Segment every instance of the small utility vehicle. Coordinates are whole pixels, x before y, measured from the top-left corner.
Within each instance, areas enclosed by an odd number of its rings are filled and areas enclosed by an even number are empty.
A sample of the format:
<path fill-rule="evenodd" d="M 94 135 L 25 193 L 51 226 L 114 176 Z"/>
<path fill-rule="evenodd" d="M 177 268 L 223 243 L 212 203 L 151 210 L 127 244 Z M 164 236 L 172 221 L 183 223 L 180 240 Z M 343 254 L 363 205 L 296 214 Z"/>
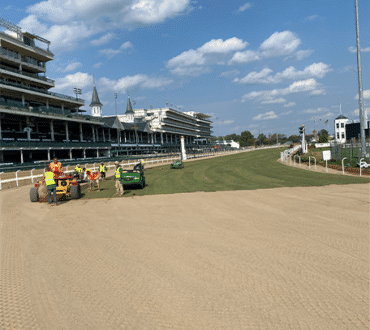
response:
<path fill-rule="evenodd" d="M 140 163 L 136 165 L 135 165 L 133 169 L 134 170 L 123 170 L 121 174 L 121 180 L 122 184 L 124 187 L 129 186 L 139 186 L 142 190 L 145 186 L 145 178 L 142 164 Z"/>
<path fill-rule="evenodd" d="M 176 161 L 172 162 L 170 168 L 173 169 L 180 169 L 184 168 L 184 165 L 182 161 L 180 160 L 178 161 Z"/>

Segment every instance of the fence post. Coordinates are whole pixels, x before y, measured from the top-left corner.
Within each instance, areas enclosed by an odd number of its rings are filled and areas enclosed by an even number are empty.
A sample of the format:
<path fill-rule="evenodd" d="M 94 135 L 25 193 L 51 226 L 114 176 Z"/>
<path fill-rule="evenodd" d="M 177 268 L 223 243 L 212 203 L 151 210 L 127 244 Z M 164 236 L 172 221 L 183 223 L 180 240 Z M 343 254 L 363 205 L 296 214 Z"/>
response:
<path fill-rule="evenodd" d="M 16 173 L 16 182 L 17 188 L 19 186 L 18 181 L 18 172 L 20 172 L 20 170 L 17 170 Z"/>
<path fill-rule="evenodd" d="M 362 164 L 361 163 L 363 159 L 364 161 L 364 158 L 361 158 L 360 161 L 360 176 L 362 176 Z"/>
<path fill-rule="evenodd" d="M 36 169 L 33 169 L 35 168 L 31 169 L 31 177 L 32 185 L 34 183 L 33 179 L 34 179 L 33 175 L 33 171 Z"/>
<path fill-rule="evenodd" d="M 315 171 L 316 169 L 316 158 L 314 157 L 312 155 L 312 159 L 313 157 L 315 161 Z"/>
<path fill-rule="evenodd" d="M 342 174 L 344 174 L 344 160 L 348 158 L 344 157 L 342 160 Z"/>

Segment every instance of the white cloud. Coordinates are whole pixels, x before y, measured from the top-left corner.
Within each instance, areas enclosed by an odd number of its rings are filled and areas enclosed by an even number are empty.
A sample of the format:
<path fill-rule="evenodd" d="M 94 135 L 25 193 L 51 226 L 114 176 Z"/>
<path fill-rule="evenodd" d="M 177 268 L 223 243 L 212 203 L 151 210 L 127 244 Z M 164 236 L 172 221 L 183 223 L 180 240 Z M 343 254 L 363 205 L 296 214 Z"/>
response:
<path fill-rule="evenodd" d="M 357 48 L 352 46 L 351 45 L 348 49 L 351 53 L 355 53 L 357 52 Z M 361 52 L 370 52 L 370 47 L 366 47 L 368 48 L 361 48 Z"/>
<path fill-rule="evenodd" d="M 130 29 L 145 25 L 160 23 L 177 16 L 185 13 L 192 9 L 191 0 L 109 0 L 109 4 L 104 0 L 44 0 L 28 7 L 27 11 L 30 15 L 24 19 L 18 24 L 25 30 L 39 35 L 52 42 L 52 50 L 56 52 L 69 51 L 77 47 L 80 42 L 93 36 L 114 29 L 121 28 Z M 91 41 L 93 45 L 101 45 L 109 41 L 113 36 L 108 33 L 98 39 Z"/>
<path fill-rule="evenodd" d="M 60 71 L 64 72 L 68 72 L 73 71 L 82 66 L 82 63 L 78 62 L 75 62 L 68 64 L 65 68 Z"/>
<path fill-rule="evenodd" d="M 270 111 L 262 114 L 256 115 L 258 116 L 253 117 L 253 120 L 267 120 L 277 118 L 277 116 L 274 111 Z"/>
<path fill-rule="evenodd" d="M 243 64 L 247 63 L 261 59 L 260 55 L 258 52 L 250 50 L 246 50 L 248 51 L 240 52 L 236 52 L 233 56 L 229 61 L 228 63 L 231 64 Z"/>
<path fill-rule="evenodd" d="M 319 15 L 312 15 L 305 18 L 306 22 L 308 19 L 308 21 L 312 21 L 319 17 Z"/>
<path fill-rule="evenodd" d="M 70 74 L 62 78 L 57 78 L 55 81 L 55 89 L 60 91 L 67 90 L 72 92 L 74 87 L 81 88 L 81 89 L 88 86 L 92 85 L 93 79 L 92 75 L 87 74 L 87 73 L 78 72 L 74 74 Z"/>
<path fill-rule="evenodd" d="M 131 42 L 128 41 L 124 43 L 118 49 L 114 49 L 110 48 L 111 49 L 105 49 L 99 50 L 99 52 L 101 55 L 105 55 L 108 59 L 110 59 L 114 57 L 123 52 L 123 50 L 130 48 L 134 47 L 133 46 Z"/>
<path fill-rule="evenodd" d="M 189 75 L 196 76 L 210 71 L 211 70 L 205 66 L 212 64 L 224 64 L 222 58 L 231 52 L 245 48 L 248 43 L 240 39 L 233 37 L 224 41 L 221 39 L 213 39 L 203 45 L 195 50 L 193 49 L 186 51 L 168 61 L 166 67 L 173 73 L 179 75 Z"/>
<path fill-rule="evenodd" d="M 173 80 L 168 78 L 162 77 L 150 77 L 144 74 L 138 74 L 134 76 L 127 76 L 117 80 L 113 80 L 105 77 L 99 79 L 99 84 L 102 85 L 105 90 L 114 91 L 124 93 L 126 93 L 128 89 L 135 87 L 139 87 L 145 89 L 160 89 L 174 82 Z"/>
<path fill-rule="evenodd" d="M 313 52 L 313 50 L 300 50 L 284 58 L 284 60 L 286 60 L 293 59 L 298 61 L 302 60 L 302 59 L 310 56 Z"/>
<path fill-rule="evenodd" d="M 276 89 L 268 91 L 260 91 L 256 92 L 256 91 L 245 94 L 242 98 L 242 102 L 249 100 L 253 100 L 255 99 L 261 102 L 270 101 L 289 94 L 295 93 L 306 92 L 310 92 L 310 95 L 319 89 L 317 89 L 319 85 L 315 79 L 311 78 L 306 80 L 300 81 L 296 81 L 286 88 L 282 89 Z"/>
<path fill-rule="evenodd" d="M 286 99 L 282 98 L 276 98 L 278 99 L 273 99 L 267 100 L 260 102 L 263 104 L 272 104 L 285 103 L 286 101 Z"/>
<path fill-rule="evenodd" d="M 110 42 L 115 36 L 115 34 L 113 33 L 108 33 L 104 35 L 97 39 L 91 40 L 90 44 L 91 43 L 94 46 L 100 46 Z"/>
<path fill-rule="evenodd" d="M 328 65 L 321 62 L 319 63 L 314 63 L 301 71 L 297 71 L 293 66 L 291 66 L 280 73 L 277 73 L 273 76 L 269 74 L 273 71 L 269 68 L 265 68 L 259 72 L 250 72 L 248 75 L 241 79 L 235 78 L 234 82 L 245 84 L 262 84 L 279 83 L 285 80 L 289 80 L 304 79 L 312 77 L 318 78 L 322 78 L 329 72 L 333 70 Z"/>
<path fill-rule="evenodd" d="M 296 105 L 296 103 L 294 102 L 290 102 L 286 104 L 285 103 L 284 107 L 292 107 Z"/>
<path fill-rule="evenodd" d="M 248 42 L 242 40 L 235 37 L 228 39 L 224 41 L 221 39 L 213 39 L 197 49 L 197 51 L 204 54 L 211 53 L 227 53 L 233 51 L 244 49 L 248 44 Z"/>
<path fill-rule="evenodd" d="M 241 73 L 240 72 L 239 70 L 232 70 L 230 71 L 223 72 L 219 75 L 222 77 L 230 77 L 235 76 Z"/>
<path fill-rule="evenodd" d="M 291 110 L 290 110 L 282 113 L 280 114 L 282 115 L 288 115 L 294 112 Z"/>
<path fill-rule="evenodd" d="M 102 62 L 97 62 L 99 63 L 95 63 L 93 66 L 93 68 L 99 68 L 103 65 L 105 64 Z"/>
<path fill-rule="evenodd" d="M 239 7 L 238 12 L 243 12 L 248 9 L 249 9 L 253 6 L 249 3 L 245 3 L 245 4 Z"/>
<path fill-rule="evenodd" d="M 319 107 L 320 108 L 312 109 L 312 108 L 304 110 L 303 113 L 321 113 L 329 110 L 327 108 L 323 108 Z"/>
<path fill-rule="evenodd" d="M 109 22 L 113 22 L 121 26 L 126 26 L 130 24 L 148 24 L 159 23 L 169 18 L 179 15 L 187 10 L 190 4 L 191 0 L 128 0 L 124 1 L 120 0 L 109 0 L 109 4 L 104 0 L 46 0 L 30 6 L 26 9 L 29 13 L 37 15 L 46 20 L 59 24 L 64 22 L 78 19 L 103 24 Z"/>
<path fill-rule="evenodd" d="M 368 90 L 364 90 L 363 93 L 363 99 L 370 99 L 370 89 Z M 353 98 L 357 100 L 359 99 L 359 94 L 358 94 Z"/>
<path fill-rule="evenodd" d="M 273 77 L 269 75 L 272 71 L 272 70 L 268 68 L 265 68 L 259 72 L 250 72 L 248 75 L 241 79 L 236 78 L 235 80 L 234 78 L 234 82 L 236 82 L 244 84 L 261 84 L 259 83 L 267 84 L 275 82 Z"/>
<path fill-rule="evenodd" d="M 233 121 L 235 120 L 226 120 L 222 121 L 222 124 L 225 125 L 229 125 L 235 122 Z"/>
<path fill-rule="evenodd" d="M 286 56 L 284 60 L 291 59 L 300 60 L 311 55 L 313 51 L 311 50 L 302 50 L 296 51 L 301 42 L 297 35 L 292 32 L 288 30 L 286 31 L 273 33 L 272 35 L 261 44 L 258 50 L 248 50 L 241 52 L 236 52 L 233 56 L 229 61 L 228 64 L 243 64 L 262 59 L 267 58 L 282 56 Z"/>
<path fill-rule="evenodd" d="M 281 32 L 275 32 L 267 39 L 261 44 L 260 49 L 262 52 L 263 57 L 275 57 L 284 55 L 288 55 L 292 53 L 297 49 L 301 42 L 301 41 L 295 34 L 290 31 L 285 31 Z"/>

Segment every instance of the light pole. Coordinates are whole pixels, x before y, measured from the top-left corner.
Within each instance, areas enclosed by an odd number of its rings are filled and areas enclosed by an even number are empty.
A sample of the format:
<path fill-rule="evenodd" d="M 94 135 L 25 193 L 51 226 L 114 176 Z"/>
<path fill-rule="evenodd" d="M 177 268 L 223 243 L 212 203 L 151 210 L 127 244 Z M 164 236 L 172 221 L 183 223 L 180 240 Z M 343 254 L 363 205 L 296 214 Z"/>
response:
<path fill-rule="evenodd" d="M 74 93 L 76 94 L 76 98 L 78 101 L 78 95 L 81 95 L 82 91 L 80 90 L 82 89 L 74 88 Z"/>
<path fill-rule="evenodd" d="M 120 146 L 120 134 L 118 124 L 117 126 L 117 145 L 119 149 Z M 116 101 L 117 97 L 117 93 L 114 93 L 115 103 L 116 119 L 116 120 L 118 119 L 117 106 Z"/>

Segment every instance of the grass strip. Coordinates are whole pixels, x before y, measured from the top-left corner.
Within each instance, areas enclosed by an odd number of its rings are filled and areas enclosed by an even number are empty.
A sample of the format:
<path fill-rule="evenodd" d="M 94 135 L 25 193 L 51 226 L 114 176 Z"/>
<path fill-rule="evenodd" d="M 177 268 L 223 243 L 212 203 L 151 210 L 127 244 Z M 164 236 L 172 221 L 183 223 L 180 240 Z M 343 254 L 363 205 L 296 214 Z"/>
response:
<path fill-rule="evenodd" d="M 269 149 L 242 153 L 184 163 L 185 167 L 181 169 L 170 169 L 169 165 L 160 166 L 145 170 L 146 182 L 147 186 L 143 189 L 136 187 L 127 188 L 123 197 L 162 194 L 184 193 L 202 191 L 206 192 L 240 190 L 247 190 L 286 187 L 299 187 L 320 186 L 334 184 L 370 183 L 370 178 L 351 177 L 305 170 L 284 165 L 276 161 L 280 156 L 280 149 Z M 91 192 L 84 190 L 82 198 L 113 198 L 116 192 L 114 179 L 112 177 L 101 183 L 101 191 L 97 193 L 96 189 Z"/>

